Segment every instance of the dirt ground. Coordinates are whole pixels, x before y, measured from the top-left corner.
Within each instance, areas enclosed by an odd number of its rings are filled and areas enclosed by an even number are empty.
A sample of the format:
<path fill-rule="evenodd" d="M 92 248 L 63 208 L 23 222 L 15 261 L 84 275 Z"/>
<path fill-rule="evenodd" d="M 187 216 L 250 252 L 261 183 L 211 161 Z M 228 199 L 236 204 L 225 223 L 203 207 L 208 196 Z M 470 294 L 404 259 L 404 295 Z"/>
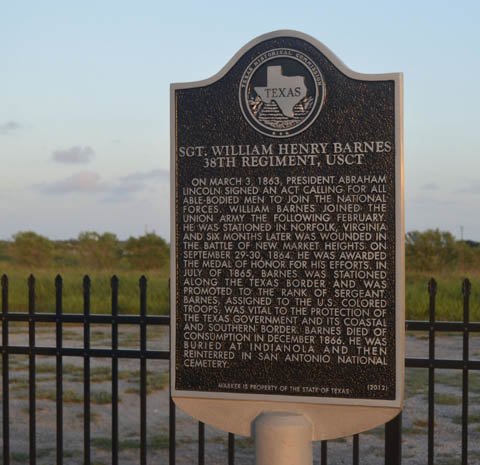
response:
<path fill-rule="evenodd" d="M 451 465 L 460 463 L 461 445 L 461 372 L 452 370 L 436 370 L 435 441 L 435 465 Z M 403 464 L 424 465 L 427 461 L 427 369 L 406 369 L 406 400 L 403 418 L 403 441 L 402 446 Z M 139 398 L 140 361 L 124 359 L 119 361 L 119 455 L 121 464 L 132 465 L 139 462 L 140 403 Z M 148 375 L 147 422 L 148 464 L 168 463 L 168 415 L 169 409 L 168 386 L 168 362 L 148 360 L 147 365 Z M 111 463 L 111 359 L 91 359 L 91 456 L 93 465 L 106 465 Z M 63 429 L 64 441 L 64 463 L 70 465 L 83 465 L 83 357 L 63 357 L 64 386 Z M 54 357 L 36 356 L 37 422 L 37 464 L 44 465 L 55 463 L 56 446 L 55 361 Z M 9 359 L 10 387 L 10 440 L 11 460 L 13 464 L 29 464 L 28 445 L 29 441 L 28 360 L 27 355 L 12 355 Z M 198 447 L 198 423 L 180 411 L 176 411 L 177 463 L 181 465 L 197 463 Z M 480 464 L 480 372 L 470 372 L 469 413 L 469 465 Z M 384 427 L 360 434 L 360 463 L 384 465 Z M 227 463 L 227 433 L 206 426 L 205 464 L 212 465 Z M 460 359 L 462 354 L 462 340 L 460 334 L 437 335 L 436 354 L 438 358 Z M 339 465 L 352 463 L 352 438 L 346 438 L 328 442 L 328 463 Z M 239 465 L 253 464 L 253 442 L 251 438 L 237 437 L 235 447 L 235 463 Z M 407 335 L 407 357 L 422 357 L 427 355 L 428 341 L 424 334 L 416 333 Z M 95 325 L 91 329 L 92 348 L 109 348 L 112 339 L 109 326 Z M 158 327 L 148 330 L 148 349 L 168 349 L 168 328 Z M 125 327 L 120 330 L 120 348 L 139 348 L 139 328 Z M 82 327 L 64 325 L 64 347 L 82 347 Z M 54 326 L 38 325 L 35 342 L 40 346 L 54 346 Z M 26 325 L 10 325 L 10 345 L 27 345 L 28 337 Z M 471 335 L 470 358 L 480 360 L 480 337 Z M 320 443 L 314 444 L 314 465 L 320 464 Z"/>

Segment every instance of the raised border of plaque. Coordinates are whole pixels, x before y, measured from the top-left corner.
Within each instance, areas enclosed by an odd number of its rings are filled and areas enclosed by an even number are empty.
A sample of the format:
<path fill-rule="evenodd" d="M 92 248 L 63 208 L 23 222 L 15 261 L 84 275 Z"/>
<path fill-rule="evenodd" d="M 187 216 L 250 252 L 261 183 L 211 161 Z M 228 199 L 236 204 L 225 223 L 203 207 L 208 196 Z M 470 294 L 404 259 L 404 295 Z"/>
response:
<path fill-rule="evenodd" d="M 203 421 L 240 434 L 247 434 L 252 420 L 260 411 L 271 410 L 296 411 L 306 414 L 311 418 L 323 418 L 325 425 L 316 427 L 315 438 L 326 439 L 361 431 L 387 421 L 399 412 L 403 404 L 404 374 L 404 294 L 404 210 L 403 187 L 404 183 L 403 160 L 403 78 L 401 73 L 375 74 L 362 74 L 349 69 L 323 44 L 310 36 L 296 31 L 282 30 L 263 35 L 249 42 L 215 75 L 205 80 L 171 84 L 171 308 L 171 395 L 181 408 Z M 307 42 L 320 51 L 338 70 L 349 78 L 364 81 L 394 81 L 395 87 L 395 270 L 395 395 L 393 399 L 375 399 L 307 396 L 295 395 L 242 393 L 176 389 L 176 346 L 177 296 L 177 241 L 179 236 L 177 221 L 177 191 L 178 187 L 177 168 L 177 133 L 176 90 L 199 88 L 208 86 L 222 79 L 245 54 L 260 43 L 282 37 L 296 38 Z M 239 95 L 239 102 L 244 115 L 252 127 L 265 135 L 269 136 L 269 129 L 257 124 L 245 115 L 248 110 L 242 103 Z M 357 419 L 354 427 L 346 424 L 344 415 Z M 276 135 L 281 141 L 298 133 L 294 132 Z M 306 130 L 314 121 L 313 116 L 298 131 Z M 320 111 L 325 94 L 319 97 L 318 111 Z"/>

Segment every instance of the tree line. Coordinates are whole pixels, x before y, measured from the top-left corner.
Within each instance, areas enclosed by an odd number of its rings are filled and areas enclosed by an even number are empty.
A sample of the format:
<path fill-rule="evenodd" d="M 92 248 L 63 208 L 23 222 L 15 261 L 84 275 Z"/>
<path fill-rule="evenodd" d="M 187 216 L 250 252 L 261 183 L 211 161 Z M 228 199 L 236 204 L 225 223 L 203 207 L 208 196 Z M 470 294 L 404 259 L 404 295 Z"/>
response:
<path fill-rule="evenodd" d="M 139 237 L 131 237 L 125 241 L 119 240 L 115 234 L 108 232 L 102 234 L 92 231 L 81 232 L 77 239 L 54 241 L 32 231 L 22 231 L 14 235 L 10 241 L 0 241 L 0 262 L 23 267 L 51 269 L 72 268 L 80 267 L 95 270 L 110 270 L 119 268 L 137 270 L 152 270 L 166 268 L 169 262 L 169 244 L 162 238 L 154 233 L 148 233 Z M 451 272 L 480 271 L 480 243 L 472 241 L 459 241 L 449 232 L 436 230 L 413 231 L 406 234 L 405 249 L 407 271 L 436 272 L 444 271 Z"/>
<path fill-rule="evenodd" d="M 32 231 L 22 231 L 14 235 L 10 241 L 0 241 L 0 262 L 11 265 L 21 267 L 49 269 L 80 268 L 99 270 L 129 269 L 136 270 L 153 270 L 167 267 L 169 260 L 169 244 L 162 238 L 154 233 L 147 233 L 140 237 L 131 237 L 125 241 L 120 241 L 115 234 L 108 232 L 102 233 L 87 231 L 80 233 L 77 239 L 65 240 L 51 240 Z"/>
<path fill-rule="evenodd" d="M 423 232 L 417 231 L 413 231 L 406 234 L 405 248 L 406 264 L 407 271 L 414 271 L 433 272 L 438 273 L 443 271 L 464 273 L 465 272 L 480 271 L 480 242 L 464 240 L 457 240 L 450 232 L 442 231 L 438 229 L 431 229 Z"/>

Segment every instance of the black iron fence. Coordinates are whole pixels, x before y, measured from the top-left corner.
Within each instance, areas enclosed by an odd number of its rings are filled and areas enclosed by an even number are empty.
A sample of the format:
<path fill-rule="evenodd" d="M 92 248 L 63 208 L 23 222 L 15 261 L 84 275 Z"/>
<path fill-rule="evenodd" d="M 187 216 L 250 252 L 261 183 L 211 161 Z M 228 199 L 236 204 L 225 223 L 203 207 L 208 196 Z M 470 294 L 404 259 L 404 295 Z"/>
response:
<path fill-rule="evenodd" d="M 92 359 L 101 358 L 110 360 L 111 368 L 111 445 L 110 449 L 112 465 L 119 464 L 119 361 L 125 359 L 139 360 L 139 451 L 137 463 L 147 465 L 147 360 L 169 360 L 169 350 L 155 350 L 147 348 L 147 329 L 153 326 L 169 326 L 169 316 L 155 316 L 147 314 L 147 280 L 143 276 L 139 281 L 139 312 L 136 316 L 119 314 L 119 280 L 114 276 L 111 280 L 111 312 L 107 314 L 92 314 L 90 302 L 90 280 L 87 275 L 83 281 L 83 314 L 64 313 L 62 304 L 63 282 L 59 275 L 55 280 L 55 313 L 36 312 L 35 277 L 28 278 L 28 312 L 9 312 L 9 278 L 4 275 L 1 279 L 2 367 L 2 455 L 4 465 L 19 463 L 11 458 L 11 418 L 17 414 L 11 410 L 10 360 L 15 354 L 28 357 L 28 463 L 32 465 L 37 463 L 37 420 L 36 359 L 40 356 L 54 357 L 55 363 L 55 436 L 55 456 L 57 465 L 70 463 L 64 452 L 64 357 L 79 357 L 83 360 L 81 381 L 83 386 L 83 451 L 82 464 L 92 465 L 91 364 Z M 407 321 L 406 330 L 424 332 L 428 337 L 428 358 L 406 358 L 406 368 L 428 369 L 428 408 L 427 435 L 428 465 L 433 465 L 435 457 L 435 369 L 457 369 L 462 376 L 461 446 L 461 465 L 472 463 L 469 459 L 469 373 L 473 370 L 480 370 L 480 360 L 471 360 L 469 353 L 470 334 L 474 332 L 480 333 L 480 322 L 469 322 L 471 287 L 469 280 L 463 281 L 463 322 L 439 322 L 435 320 L 436 282 L 432 280 L 428 284 L 429 300 L 429 321 Z M 396 465 L 401 463 L 402 421 L 401 415 L 385 425 L 385 465 Z M 440 332 L 458 332 L 463 335 L 462 358 L 456 360 L 435 358 L 435 335 Z M 177 431 L 175 406 L 170 399 L 168 417 L 168 460 L 170 465 L 176 464 L 176 441 Z M 119 348 L 119 328 L 123 325 L 132 325 L 140 329 L 139 348 Z M 91 326 L 95 324 L 109 325 L 111 332 L 110 348 L 96 348 L 91 346 Z M 76 324 L 83 329 L 82 347 L 71 347 L 65 344 L 63 327 L 68 324 Z M 46 346 L 36 344 L 36 327 L 46 322 L 55 327 L 54 345 Z M 14 345 L 10 343 L 10 323 L 17 322 L 27 324 L 28 344 Z M 209 462 L 205 449 L 205 426 L 201 421 L 198 425 L 198 435 L 197 464 L 202 465 Z M 230 432 L 227 437 L 227 464 L 235 464 L 236 437 Z M 355 435 L 352 441 L 351 461 L 353 465 L 360 464 L 360 446 L 361 436 Z M 327 465 L 329 448 L 326 440 L 320 443 L 320 465 Z"/>

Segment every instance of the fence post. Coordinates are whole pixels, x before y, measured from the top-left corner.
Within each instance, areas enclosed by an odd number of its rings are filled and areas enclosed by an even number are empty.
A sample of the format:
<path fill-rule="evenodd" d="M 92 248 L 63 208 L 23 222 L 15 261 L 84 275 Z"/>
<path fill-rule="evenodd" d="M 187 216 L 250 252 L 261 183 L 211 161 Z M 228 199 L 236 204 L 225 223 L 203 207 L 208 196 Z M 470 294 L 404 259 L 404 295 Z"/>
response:
<path fill-rule="evenodd" d="M 56 435 L 56 461 L 57 465 L 63 465 L 63 378 L 63 361 L 61 352 L 63 343 L 62 336 L 63 331 L 62 326 L 62 322 L 63 304 L 62 300 L 63 284 L 62 276 L 57 275 L 55 279 L 55 307 L 56 341 L 56 430 L 57 428 Z"/>
<path fill-rule="evenodd" d="M 284 412 L 266 412 L 259 415 L 254 422 L 255 452 L 255 465 L 312 465 L 313 461 L 312 441 L 313 429 L 312 423 L 303 414 Z"/>
<path fill-rule="evenodd" d="M 29 320 L 28 324 L 29 342 L 29 437 L 29 446 L 30 464 L 33 465 L 36 463 L 36 372 L 35 341 L 35 313 L 36 309 L 35 298 L 35 279 L 32 273 L 28 279 L 28 310 Z"/>
<path fill-rule="evenodd" d="M 169 465 L 175 465 L 176 461 L 176 411 L 175 404 L 172 399 L 171 394 L 171 385 L 170 383 L 169 394 Z M 170 303 L 171 291 L 171 281 L 169 278 L 168 283 L 168 300 Z M 169 372 L 172 373 L 173 368 L 171 362 L 172 358 L 170 352 L 169 363 Z M 170 319 L 170 332 L 172 331 L 172 321 Z M 173 325 L 175 325 L 174 321 Z"/>
<path fill-rule="evenodd" d="M 322 440 L 324 441 L 321 441 L 321 465 L 327 465 L 328 453 L 328 444 L 326 440 Z"/>
<path fill-rule="evenodd" d="M 429 357 L 428 380 L 428 465 L 434 465 L 434 435 L 435 391 L 435 370 L 434 366 L 435 360 L 435 322 L 436 318 L 435 311 L 436 307 L 435 305 L 436 301 L 437 285 L 436 281 L 432 278 L 428 283 L 429 301 Z"/>
<path fill-rule="evenodd" d="M 468 420 L 469 388 L 469 309 L 469 304 L 471 289 L 471 284 L 469 280 L 465 279 L 462 284 L 463 302 L 463 355 L 462 359 L 463 363 L 462 376 L 462 461 L 462 465 L 468 465 Z"/>
<path fill-rule="evenodd" d="M 388 422 L 385 426 L 385 465 L 401 465 L 401 445 L 402 415 L 401 413 Z"/>
<path fill-rule="evenodd" d="M 90 404 L 91 400 L 90 396 L 91 392 L 90 373 L 90 298 L 91 282 L 89 276 L 85 275 L 83 281 L 83 302 L 84 310 L 83 314 L 84 318 L 83 338 L 84 352 L 84 368 L 83 372 L 84 394 L 84 465 L 91 465 L 91 427 L 90 423 L 91 419 L 90 410 Z"/>
<path fill-rule="evenodd" d="M 8 297 L 8 278 L 5 274 L 1 276 L 2 312 L 2 345 L 3 349 L 2 358 L 2 406 L 3 444 L 3 465 L 10 465 L 10 441 L 9 428 L 10 424 L 9 399 L 9 357 L 7 349 L 9 342 Z"/>
<path fill-rule="evenodd" d="M 205 465 L 205 425 L 203 422 L 199 422 L 198 425 L 198 465 Z"/>
<path fill-rule="evenodd" d="M 359 436 L 360 435 L 356 434 L 353 436 L 352 453 L 352 464 L 355 465 L 359 465 L 359 450 L 360 452 L 359 445 Z"/>
<path fill-rule="evenodd" d="M 147 461 L 147 362 L 145 354 L 147 347 L 147 329 L 146 325 L 147 305 L 147 279 L 143 274 L 139 280 L 140 294 L 140 314 L 141 318 L 140 325 L 140 348 L 141 352 L 140 365 L 140 465 L 146 465 Z"/>
<path fill-rule="evenodd" d="M 111 279 L 111 312 L 112 316 L 111 337 L 112 355 L 111 362 L 112 376 L 111 380 L 112 386 L 112 419 L 111 423 L 112 449 L 111 453 L 112 465 L 118 465 L 118 460 L 119 456 L 118 452 L 119 448 L 119 429 L 118 424 L 119 420 L 118 401 L 119 403 L 118 382 L 118 358 L 116 354 L 119 345 L 118 342 L 118 302 L 119 280 L 115 274 Z"/>

